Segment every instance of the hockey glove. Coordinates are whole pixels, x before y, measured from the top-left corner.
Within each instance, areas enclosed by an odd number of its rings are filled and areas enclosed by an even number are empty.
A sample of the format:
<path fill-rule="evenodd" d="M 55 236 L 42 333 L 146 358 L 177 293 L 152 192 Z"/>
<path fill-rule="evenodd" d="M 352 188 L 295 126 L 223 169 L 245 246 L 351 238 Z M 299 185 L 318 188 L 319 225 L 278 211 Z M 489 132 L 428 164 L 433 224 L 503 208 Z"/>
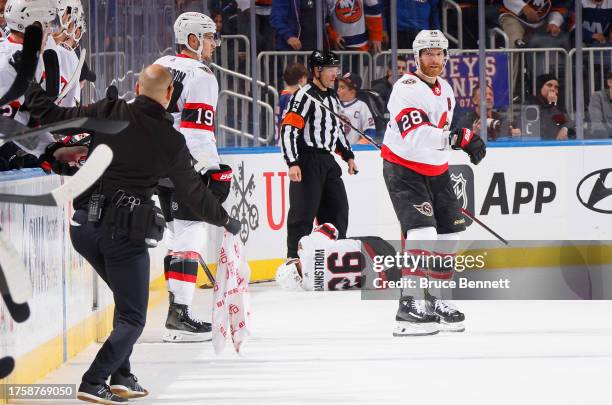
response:
<path fill-rule="evenodd" d="M 16 72 L 19 72 L 20 70 L 22 58 L 22 51 L 18 49 L 12 56 L 9 61 L 9 64 L 14 68 Z"/>
<path fill-rule="evenodd" d="M 456 150 L 464 150 L 469 156 L 472 163 L 476 165 L 486 156 L 486 145 L 480 137 L 472 131 L 466 128 L 459 128 L 452 131 L 449 136 L 450 144 L 451 147 Z"/>
<path fill-rule="evenodd" d="M 53 172 L 59 175 L 64 175 L 71 176 L 75 174 L 78 170 L 78 166 L 71 166 L 70 164 L 66 163 L 59 162 L 54 156 L 54 154 L 57 150 L 67 146 L 62 142 L 57 142 L 49 144 L 45 149 L 45 151 L 38 159 L 40 167 L 48 174 Z"/>
<path fill-rule="evenodd" d="M 233 218 L 230 216 L 228 216 L 228 219 L 224 227 L 227 231 L 235 235 L 239 233 L 241 228 L 241 224 L 238 220 Z"/>
<path fill-rule="evenodd" d="M 222 203 L 226 200 L 230 192 L 232 179 L 232 171 L 231 167 L 225 164 L 220 164 L 218 170 L 209 170 L 201 176 L 205 186 L 210 189 L 213 194 Z"/>

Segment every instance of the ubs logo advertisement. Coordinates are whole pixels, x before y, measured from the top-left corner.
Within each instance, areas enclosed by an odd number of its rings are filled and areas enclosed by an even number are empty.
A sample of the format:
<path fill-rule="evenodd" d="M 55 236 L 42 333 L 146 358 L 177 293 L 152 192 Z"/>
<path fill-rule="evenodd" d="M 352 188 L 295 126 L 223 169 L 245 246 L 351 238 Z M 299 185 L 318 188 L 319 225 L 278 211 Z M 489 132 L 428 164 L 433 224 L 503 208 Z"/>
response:
<path fill-rule="evenodd" d="M 451 165 L 449 168 L 449 172 L 453 189 L 462 208 L 474 213 L 475 206 L 474 187 L 474 174 L 472 168 L 467 165 Z M 466 218 L 466 226 L 469 226 L 472 222 L 470 219 Z"/>
<path fill-rule="evenodd" d="M 612 168 L 603 169 L 587 174 L 579 183 L 576 190 L 578 200 L 588 209 L 599 213 L 608 214 L 612 214 Z"/>
<path fill-rule="evenodd" d="M 235 174 L 233 177 L 232 189 L 236 198 L 236 203 L 232 206 L 230 215 L 240 221 L 241 225 L 239 236 L 244 245 L 250 236 L 250 231 L 259 228 L 259 211 L 255 203 L 248 201 L 253 197 L 253 193 L 255 189 L 255 182 L 253 173 L 250 176 L 248 182 L 245 183 L 246 176 L 245 175 L 244 160 L 238 167 L 238 178 Z"/>

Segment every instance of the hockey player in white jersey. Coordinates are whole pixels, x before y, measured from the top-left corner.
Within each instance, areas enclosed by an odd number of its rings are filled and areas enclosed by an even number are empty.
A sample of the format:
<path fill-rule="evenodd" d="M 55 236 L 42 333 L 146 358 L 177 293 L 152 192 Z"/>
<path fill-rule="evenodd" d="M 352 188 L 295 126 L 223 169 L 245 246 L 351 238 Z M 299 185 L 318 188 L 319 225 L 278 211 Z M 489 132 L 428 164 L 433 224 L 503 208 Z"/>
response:
<path fill-rule="evenodd" d="M 373 270 L 374 256 L 394 256 L 396 251 L 390 244 L 378 237 L 358 237 L 343 239 L 338 239 L 339 232 L 332 223 L 324 223 L 314 228 L 312 233 L 301 238 L 298 244 L 298 258 L 289 260 L 279 266 L 276 273 L 276 282 L 283 288 L 293 290 L 320 291 L 345 290 L 356 288 L 371 288 L 369 280 L 380 276 L 379 271 Z M 399 279 L 399 270 L 393 266 L 385 269 L 385 277 L 395 280 Z"/>
<path fill-rule="evenodd" d="M 352 73 L 348 73 L 338 80 L 338 85 L 337 94 L 341 104 L 340 115 L 354 127 L 373 139 L 376 135 L 375 123 L 368 105 L 363 101 L 357 98 L 358 93 L 361 88 L 362 80 L 359 75 Z M 350 144 L 365 144 L 370 143 L 349 125 L 345 124 L 343 129 L 347 139 Z"/>
<path fill-rule="evenodd" d="M 449 151 L 462 149 L 468 154 L 473 164 L 477 164 L 485 157 L 485 145 L 478 135 L 465 128 L 449 131 L 455 105 L 455 98 L 451 86 L 440 76 L 448 59 L 448 41 L 439 30 L 423 30 L 414 38 L 413 49 L 417 69 L 415 73 L 407 73 L 394 84 L 388 106 L 390 117 L 382 144 L 383 175 L 393 206 L 400 223 L 407 250 L 413 253 L 421 252 L 423 241 L 445 241 L 433 246 L 444 246 L 444 251 L 429 252 L 433 254 L 452 255 L 457 248 L 460 232 L 465 231 L 465 221 L 460 211 L 460 206 L 452 187 L 448 170 Z M 464 314 L 449 303 L 425 290 L 417 288 L 403 292 L 396 316 L 397 324 L 393 336 L 436 334 L 441 330 L 463 331 Z M 412 269 L 411 276 L 418 282 L 421 277 L 452 279 L 454 269 Z"/>
<path fill-rule="evenodd" d="M 210 62 L 215 49 L 219 44 L 214 21 L 206 15 L 195 12 L 188 12 L 180 15 L 174 25 L 175 41 L 180 47 L 180 53 L 174 56 L 165 56 L 154 62 L 170 69 L 174 76 L 175 88 L 174 103 L 168 108 L 175 118 L 175 126 L 185 137 L 188 148 L 193 158 L 205 167 L 202 171 L 204 178 L 215 195 L 222 201 L 228 196 L 232 178 L 230 166 L 222 165 L 217 151 L 214 130 L 214 119 L 216 111 L 218 95 L 218 83 L 213 73 L 205 62 Z M 189 341 L 194 342 L 212 339 L 211 324 L 196 318 L 190 310 L 194 294 L 198 267 L 205 238 L 205 223 L 193 220 L 192 216 L 173 200 L 171 187 L 159 187 L 159 196 L 161 205 L 169 225 L 169 252 L 164 261 L 164 271 L 170 298 L 170 303 L 163 341 Z"/>
<path fill-rule="evenodd" d="M 7 37 L 0 40 L 0 94 L 4 94 L 12 84 L 17 74 L 15 66 L 19 63 L 19 55 L 23 47 L 24 33 L 28 25 L 39 24 L 43 29 L 42 49 L 44 49 L 49 34 L 56 19 L 56 7 L 53 0 L 7 0 L 4 12 L 4 16 L 9 33 Z M 24 100 L 23 96 L 16 100 L 12 100 L 0 108 L 0 115 L 9 117 L 25 125 L 29 124 L 30 114 L 22 108 Z M 42 154 L 47 144 L 55 141 L 50 134 L 45 138 L 41 138 L 31 144 L 26 141 L 15 142 L 26 151 L 37 156 Z M 35 80 L 40 81 L 43 74 L 43 64 L 40 60 L 35 76 Z"/>

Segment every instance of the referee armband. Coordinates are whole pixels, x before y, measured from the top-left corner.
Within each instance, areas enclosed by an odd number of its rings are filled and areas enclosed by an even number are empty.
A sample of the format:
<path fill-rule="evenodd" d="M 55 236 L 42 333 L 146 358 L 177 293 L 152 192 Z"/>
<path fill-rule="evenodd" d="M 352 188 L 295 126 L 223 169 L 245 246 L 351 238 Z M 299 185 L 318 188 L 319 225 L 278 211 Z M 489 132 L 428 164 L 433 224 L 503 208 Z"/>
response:
<path fill-rule="evenodd" d="M 304 118 L 300 115 L 294 112 L 289 111 L 285 116 L 282 121 L 281 126 L 289 125 L 296 128 L 300 129 L 304 129 L 305 123 Z"/>

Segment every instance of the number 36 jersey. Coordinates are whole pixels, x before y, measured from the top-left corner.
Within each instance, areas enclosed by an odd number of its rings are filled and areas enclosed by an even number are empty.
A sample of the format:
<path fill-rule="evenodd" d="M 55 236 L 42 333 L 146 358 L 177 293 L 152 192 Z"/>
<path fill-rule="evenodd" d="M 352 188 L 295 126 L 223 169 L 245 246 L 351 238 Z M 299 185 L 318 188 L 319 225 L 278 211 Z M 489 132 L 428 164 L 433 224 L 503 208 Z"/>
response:
<path fill-rule="evenodd" d="M 364 257 L 361 251 L 362 242 L 358 240 L 348 239 L 334 240 L 324 232 L 315 231 L 311 234 L 301 238 L 298 247 L 298 254 L 300 259 L 303 279 L 302 286 L 304 290 L 311 291 L 341 290 L 361 287 L 362 271 L 365 265 Z"/>
<path fill-rule="evenodd" d="M 447 171 L 450 150 L 448 138 L 448 132 L 452 119 L 455 106 L 455 98 L 452 88 L 447 81 L 439 77 L 434 85 L 429 84 L 414 74 L 407 73 L 397 80 L 393 87 L 387 107 L 390 114 L 390 120 L 387 126 L 382 147 L 382 157 L 386 160 L 406 167 L 420 174 L 427 176 L 437 176 Z"/>
<path fill-rule="evenodd" d="M 214 134 L 214 122 L 217 105 L 219 87 L 215 75 L 204 63 L 182 54 L 174 56 L 164 56 L 154 62 L 170 69 L 174 76 L 175 83 L 180 82 L 183 88 L 176 105 L 176 109 L 172 111 L 175 121 L 175 128 L 184 135 L 189 150 L 194 159 L 203 158 L 207 167 L 218 165 L 220 161 L 216 145 L 216 140 Z"/>

